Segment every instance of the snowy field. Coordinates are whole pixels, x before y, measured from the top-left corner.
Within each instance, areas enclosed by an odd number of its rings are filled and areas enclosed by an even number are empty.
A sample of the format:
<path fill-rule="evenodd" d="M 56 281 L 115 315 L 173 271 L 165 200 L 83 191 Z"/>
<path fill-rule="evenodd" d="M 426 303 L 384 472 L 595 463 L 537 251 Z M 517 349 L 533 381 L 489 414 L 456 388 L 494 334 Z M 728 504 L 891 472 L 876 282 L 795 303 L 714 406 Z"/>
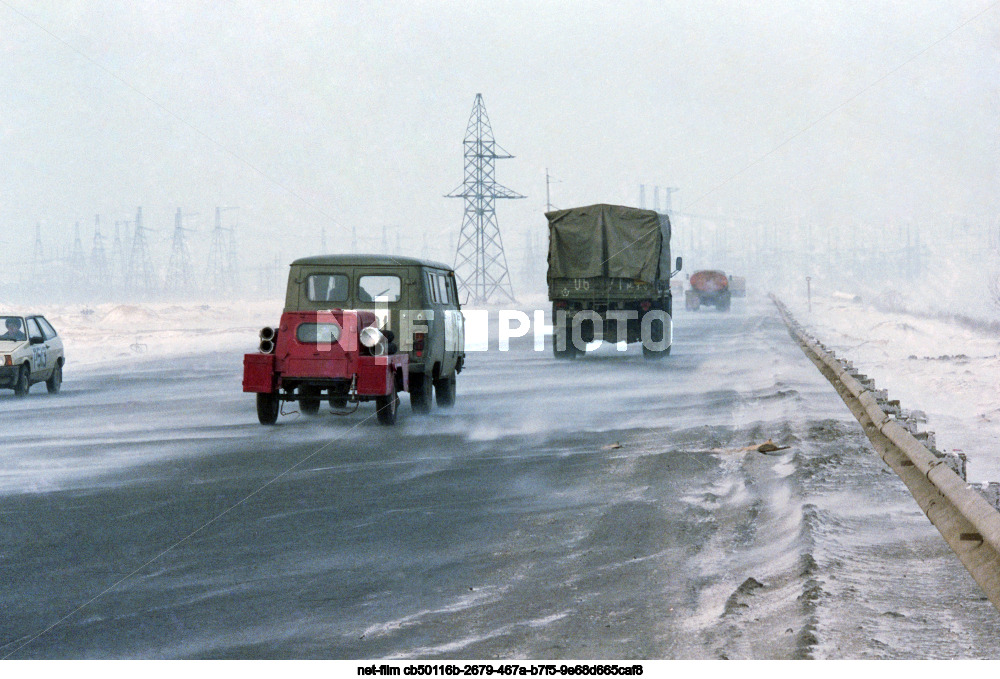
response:
<path fill-rule="evenodd" d="M 968 479 L 976 482 L 1000 480 L 1000 338 L 985 321 L 978 328 L 968 319 L 957 319 L 941 313 L 917 314 L 901 310 L 891 311 L 879 304 L 867 303 L 857 296 L 840 292 L 813 295 L 811 314 L 804 299 L 783 297 L 800 322 L 839 356 L 852 360 L 857 368 L 874 379 L 878 387 L 888 389 L 890 397 L 899 399 L 904 408 L 926 411 L 928 418 L 926 429 L 936 432 L 938 449 L 963 451 L 969 456 Z"/>
<path fill-rule="evenodd" d="M 283 303 L 283 298 L 221 301 L 109 303 L 91 306 L 81 305 L 36 305 L 27 310 L 45 315 L 63 339 L 67 358 L 66 379 L 79 370 L 106 369 L 111 366 L 126 368 L 147 361 L 227 350 L 237 353 L 256 350 L 258 333 L 261 326 L 278 324 Z"/>

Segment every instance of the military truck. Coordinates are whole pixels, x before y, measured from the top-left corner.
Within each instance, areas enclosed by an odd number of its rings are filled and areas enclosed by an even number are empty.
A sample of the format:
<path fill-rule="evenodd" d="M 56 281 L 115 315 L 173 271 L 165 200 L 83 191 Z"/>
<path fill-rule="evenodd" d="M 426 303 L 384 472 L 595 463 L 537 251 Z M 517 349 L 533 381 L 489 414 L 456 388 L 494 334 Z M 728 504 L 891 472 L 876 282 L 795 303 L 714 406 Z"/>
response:
<path fill-rule="evenodd" d="M 260 334 L 260 353 L 244 356 L 244 391 L 257 393 L 258 416 L 262 424 L 274 424 L 282 401 L 297 401 L 303 414 L 315 414 L 324 396 L 336 411 L 375 399 L 380 423 L 394 424 L 399 392 L 408 391 L 412 410 L 419 414 L 430 412 L 433 394 L 439 407 L 452 407 L 456 398 L 456 378 L 464 366 L 464 320 L 459 306 L 454 271 L 446 265 L 414 258 L 376 255 L 332 255 L 301 258 L 291 263 L 284 311 L 278 328 L 265 327 Z"/>
<path fill-rule="evenodd" d="M 611 342 L 642 342 L 644 357 L 659 358 L 670 354 L 672 337 L 672 296 L 669 279 L 681 269 L 682 259 L 677 257 L 675 270 L 671 271 L 669 216 L 654 211 L 607 204 L 598 204 L 545 213 L 549 226 L 549 242 L 547 279 L 549 298 L 553 305 L 553 349 L 556 359 L 572 359 L 585 352 L 586 344 L 598 338 Z"/>

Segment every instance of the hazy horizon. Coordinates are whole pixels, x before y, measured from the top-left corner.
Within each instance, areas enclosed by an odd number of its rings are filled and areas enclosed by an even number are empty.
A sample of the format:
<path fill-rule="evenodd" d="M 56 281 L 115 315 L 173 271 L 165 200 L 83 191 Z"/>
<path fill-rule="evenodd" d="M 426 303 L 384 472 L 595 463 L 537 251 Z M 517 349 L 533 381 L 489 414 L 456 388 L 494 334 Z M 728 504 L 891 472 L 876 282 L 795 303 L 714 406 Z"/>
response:
<path fill-rule="evenodd" d="M 106 238 L 141 205 L 160 267 L 169 255 L 174 211 L 197 212 L 189 242 L 198 263 L 204 262 L 215 205 L 238 205 L 239 245 L 247 266 L 319 252 L 323 227 L 330 252 L 345 248 L 356 228 L 360 249 L 379 251 L 384 227 L 400 228 L 402 247 L 450 261 L 462 218 L 462 201 L 443 197 L 462 181 L 462 139 L 476 92 L 483 94 L 498 142 L 516 158 L 498 162 L 497 180 L 528 198 L 498 203 L 499 222 L 510 252 L 522 252 L 532 232 L 544 243 L 545 168 L 553 174 L 552 203 L 559 207 L 605 202 L 639 204 L 639 184 L 678 187 L 673 206 L 681 211 L 787 223 L 870 225 L 920 223 L 928 243 L 958 220 L 995 224 L 998 173 L 996 121 L 1000 108 L 1000 10 L 981 2 L 798 3 L 475 3 L 416 2 L 403 5 L 214 3 L 182 2 L 161 6 L 79 1 L 0 5 L 5 67 L 0 73 L 0 137 L 5 156 L 0 209 L 8 272 L 31 253 L 35 223 L 41 223 L 47 248 L 68 252 L 77 220 L 88 254 L 97 213 Z"/>

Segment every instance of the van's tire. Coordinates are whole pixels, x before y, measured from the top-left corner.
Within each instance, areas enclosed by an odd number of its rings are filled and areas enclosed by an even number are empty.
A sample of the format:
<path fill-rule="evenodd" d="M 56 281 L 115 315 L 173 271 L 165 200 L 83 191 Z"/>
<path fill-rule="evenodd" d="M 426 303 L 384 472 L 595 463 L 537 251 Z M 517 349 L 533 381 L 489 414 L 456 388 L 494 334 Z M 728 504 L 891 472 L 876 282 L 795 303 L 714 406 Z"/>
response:
<path fill-rule="evenodd" d="M 273 425 L 277 420 L 280 409 L 280 401 L 277 394 L 273 393 L 257 393 L 256 398 L 257 411 L 259 422 L 264 425 Z"/>
<path fill-rule="evenodd" d="M 60 360 L 55 367 L 51 376 L 46 382 L 46 386 L 49 394 L 57 394 L 60 390 L 62 382 L 62 364 Z"/>
<path fill-rule="evenodd" d="M 449 377 L 434 381 L 434 388 L 437 405 L 442 408 L 448 408 L 454 405 L 456 398 L 456 377 L 454 374 Z"/>
<path fill-rule="evenodd" d="M 427 375 L 420 373 L 414 373 L 409 376 L 409 388 L 411 411 L 419 415 L 427 414 L 431 411 L 432 405 L 432 396 L 431 392 L 432 384 L 431 379 Z"/>
<path fill-rule="evenodd" d="M 298 393 L 300 397 L 299 404 L 300 412 L 305 415 L 310 416 L 318 414 L 320 405 L 320 398 L 321 394 L 320 390 L 314 387 L 303 386 L 298 388 Z"/>
<path fill-rule="evenodd" d="M 30 387 L 30 370 L 27 365 L 22 364 L 22 365 L 18 372 L 17 378 L 14 384 L 14 395 L 17 397 L 24 397 L 29 393 Z"/>
<path fill-rule="evenodd" d="M 377 417 L 380 424 L 388 426 L 396 424 L 399 405 L 399 397 L 394 385 L 391 393 L 384 396 L 378 396 L 375 400 L 377 412 Z"/>

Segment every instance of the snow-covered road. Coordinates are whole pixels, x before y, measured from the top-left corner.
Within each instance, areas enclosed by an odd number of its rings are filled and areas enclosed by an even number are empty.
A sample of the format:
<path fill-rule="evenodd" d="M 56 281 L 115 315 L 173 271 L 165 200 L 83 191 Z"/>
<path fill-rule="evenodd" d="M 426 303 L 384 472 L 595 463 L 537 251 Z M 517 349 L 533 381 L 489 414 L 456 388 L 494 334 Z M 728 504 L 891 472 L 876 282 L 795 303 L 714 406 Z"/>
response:
<path fill-rule="evenodd" d="M 22 401 L 0 393 L 4 446 L 0 456 L 0 654 L 15 657 L 633 658 L 726 657 L 999 657 L 1000 619 L 899 482 L 871 451 L 860 428 L 826 381 L 792 343 L 772 306 L 752 299 L 729 314 L 682 312 L 676 320 L 674 354 L 662 362 L 645 362 L 636 347 L 620 356 L 610 346 L 569 364 L 533 351 L 530 337 L 512 342 L 512 351 L 470 355 L 455 410 L 418 418 L 405 409 L 395 429 L 377 426 L 370 404 L 352 416 L 283 417 L 273 429 L 257 425 L 252 398 L 240 391 L 241 356 L 233 350 L 135 361 L 127 372 L 68 370 L 63 393 L 53 399 L 38 390 Z M 770 438 L 790 448 L 769 456 L 744 448 Z"/>

